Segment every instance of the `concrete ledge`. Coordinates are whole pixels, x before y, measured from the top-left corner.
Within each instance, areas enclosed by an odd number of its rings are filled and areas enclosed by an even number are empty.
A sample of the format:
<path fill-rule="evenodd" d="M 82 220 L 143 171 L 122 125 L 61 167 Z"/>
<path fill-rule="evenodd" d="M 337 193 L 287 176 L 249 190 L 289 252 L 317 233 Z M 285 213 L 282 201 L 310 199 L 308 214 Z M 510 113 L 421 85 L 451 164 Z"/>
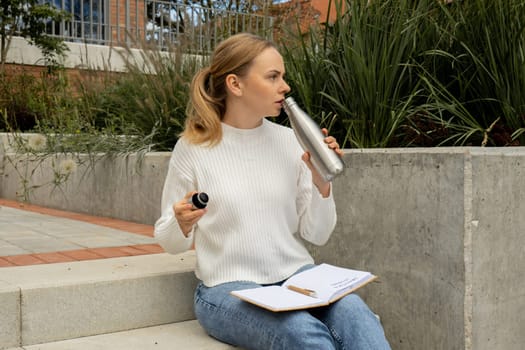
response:
<path fill-rule="evenodd" d="M 24 347 L 25 350 L 84 350 L 88 349 L 109 350 L 119 349 L 134 350 L 146 350 L 150 349 L 161 350 L 171 350 L 175 349 L 194 350 L 226 350 L 233 349 L 242 350 L 217 341 L 207 335 L 200 326 L 196 320 L 188 321 L 128 331 L 94 336 Z"/>
<path fill-rule="evenodd" d="M 10 342 L 8 346 L 22 346 L 145 327 L 194 319 L 193 308 L 193 293 L 196 283 L 193 270 L 195 261 L 193 252 L 178 255 L 160 254 L 79 262 L 4 268 L 0 269 L 0 281 L 20 291 L 21 299 L 18 305 L 21 311 L 8 313 L 12 316 L 21 314 L 19 322 L 7 324 L 16 324 L 20 330 L 20 344 Z"/>
<path fill-rule="evenodd" d="M 58 187 L 53 186 L 55 174 L 60 171 L 61 163 L 72 159 L 63 155 L 49 156 L 41 162 L 35 161 L 33 157 L 10 153 L 2 153 L 0 147 L 0 198 L 19 200 L 24 192 L 24 186 L 32 187 L 28 192 L 30 203 L 47 207 L 92 215 L 109 217 L 146 224 L 153 224 L 158 218 L 160 210 L 160 200 L 170 152 L 148 153 L 143 157 L 133 154 L 123 157 L 114 158 L 101 155 L 94 157 L 95 161 L 87 155 L 80 157 L 81 164 L 69 175 L 69 179 Z M 26 183 L 22 174 L 32 174 Z"/>
<path fill-rule="evenodd" d="M 521 350 L 525 341 L 525 334 L 522 330 L 525 323 L 525 281 L 522 277 L 525 266 L 525 200 L 525 148 L 473 148 L 378 150 L 355 150 L 346 156 L 346 173 L 334 182 L 334 193 L 338 207 L 339 222 L 331 239 L 325 247 L 310 247 L 318 260 L 370 270 L 379 275 L 381 282 L 363 289 L 360 293 L 380 316 L 393 349 Z"/>
<path fill-rule="evenodd" d="M 4 282 L 0 281 L 0 349 L 18 346 L 20 343 L 21 336 L 20 331 L 20 289 Z"/>
<path fill-rule="evenodd" d="M 63 62 L 61 62 L 65 68 L 89 69 L 119 72 L 123 72 L 127 71 L 126 62 L 123 57 L 137 64 L 137 67 L 145 67 L 144 71 L 153 71 L 153 68 L 148 66 L 143 57 L 143 52 L 138 49 L 129 49 L 129 51 L 122 47 L 68 42 L 64 42 L 69 49 Z M 25 38 L 19 37 L 13 37 L 11 45 L 6 58 L 7 63 L 23 64 L 30 65 L 45 65 L 44 57 L 38 47 L 30 44 Z M 166 52 L 161 54 L 169 58 L 169 53 Z"/>
<path fill-rule="evenodd" d="M 72 69 L 86 69 L 105 72 L 128 72 L 130 64 L 146 73 L 156 74 L 157 70 L 152 62 L 148 53 L 144 50 L 136 48 L 128 48 L 117 46 L 101 45 L 70 42 L 64 42 L 69 49 L 61 63 L 65 68 Z M 44 66 L 45 62 L 44 58 L 39 48 L 29 43 L 25 38 L 19 37 L 13 37 L 9 51 L 7 52 L 6 63 L 34 66 Z M 168 51 L 155 53 L 168 60 L 175 60 L 176 53 Z M 190 54 L 182 54 L 183 59 L 192 60 L 201 60 L 203 56 Z"/>

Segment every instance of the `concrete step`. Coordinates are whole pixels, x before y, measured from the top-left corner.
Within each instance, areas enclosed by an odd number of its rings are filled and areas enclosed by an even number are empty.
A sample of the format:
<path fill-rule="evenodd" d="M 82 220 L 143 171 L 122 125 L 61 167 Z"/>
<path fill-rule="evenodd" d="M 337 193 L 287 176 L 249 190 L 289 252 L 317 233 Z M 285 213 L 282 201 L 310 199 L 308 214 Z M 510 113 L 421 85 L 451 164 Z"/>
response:
<path fill-rule="evenodd" d="M 176 349 L 193 350 L 227 350 L 236 348 L 216 341 L 207 335 L 200 326 L 196 320 L 189 321 L 132 330 L 107 334 L 85 337 L 68 340 L 47 343 L 20 347 L 15 350 L 116 350 L 172 350 Z"/>
<path fill-rule="evenodd" d="M 159 254 L 65 263 L 0 268 L 0 349 L 25 347 L 32 345 L 137 329 L 176 323 L 195 319 L 193 311 L 193 292 L 197 282 L 194 275 L 195 257 L 193 251 L 178 255 Z M 161 331 L 165 327 L 185 327 L 181 324 L 152 329 Z"/>

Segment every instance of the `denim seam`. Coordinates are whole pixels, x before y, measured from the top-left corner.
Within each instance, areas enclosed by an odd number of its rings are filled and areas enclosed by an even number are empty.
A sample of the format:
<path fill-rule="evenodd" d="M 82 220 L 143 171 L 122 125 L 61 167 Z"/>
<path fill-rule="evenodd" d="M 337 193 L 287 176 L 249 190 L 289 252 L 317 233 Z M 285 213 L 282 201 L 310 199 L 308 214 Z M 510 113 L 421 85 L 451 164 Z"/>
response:
<path fill-rule="evenodd" d="M 331 327 L 328 327 L 328 328 L 334 339 L 339 345 L 339 347 L 341 350 L 345 350 L 347 348 L 345 348 L 343 340 L 339 335 L 335 329 L 336 328 Z"/>

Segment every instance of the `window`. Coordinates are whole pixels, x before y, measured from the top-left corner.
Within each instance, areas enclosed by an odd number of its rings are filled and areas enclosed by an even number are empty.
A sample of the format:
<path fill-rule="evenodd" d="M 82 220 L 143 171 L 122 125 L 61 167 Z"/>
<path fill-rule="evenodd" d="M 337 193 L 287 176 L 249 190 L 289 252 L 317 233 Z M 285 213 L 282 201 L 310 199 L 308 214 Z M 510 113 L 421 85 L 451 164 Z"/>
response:
<path fill-rule="evenodd" d="M 47 33 L 62 37 L 68 41 L 79 41 L 91 43 L 103 43 L 105 40 L 106 24 L 105 16 L 107 5 L 107 0 L 44 0 L 43 3 L 48 3 L 59 9 L 63 10 L 70 15 L 70 19 L 65 21 L 49 23 Z"/>

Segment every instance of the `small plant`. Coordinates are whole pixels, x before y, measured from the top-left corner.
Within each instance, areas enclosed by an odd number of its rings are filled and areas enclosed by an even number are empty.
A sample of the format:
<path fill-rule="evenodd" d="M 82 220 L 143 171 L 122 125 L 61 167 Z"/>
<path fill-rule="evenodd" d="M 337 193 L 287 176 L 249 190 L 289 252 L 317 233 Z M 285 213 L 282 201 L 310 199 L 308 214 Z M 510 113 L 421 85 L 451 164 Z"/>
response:
<path fill-rule="evenodd" d="M 49 152 L 49 146 L 46 136 L 41 134 L 27 134 L 11 133 L 9 136 L 9 149 L 3 152 L 2 173 L 6 172 L 6 165 L 18 176 L 20 187 L 17 191 L 17 197 L 22 201 L 29 202 L 31 194 L 36 189 L 48 186 L 58 187 L 68 180 L 69 176 L 77 170 L 78 164 L 77 160 L 67 157 L 65 158 L 53 152 Z M 38 183 L 35 182 L 35 173 L 47 165 L 50 158 L 53 177 L 49 180 L 44 180 Z"/>

